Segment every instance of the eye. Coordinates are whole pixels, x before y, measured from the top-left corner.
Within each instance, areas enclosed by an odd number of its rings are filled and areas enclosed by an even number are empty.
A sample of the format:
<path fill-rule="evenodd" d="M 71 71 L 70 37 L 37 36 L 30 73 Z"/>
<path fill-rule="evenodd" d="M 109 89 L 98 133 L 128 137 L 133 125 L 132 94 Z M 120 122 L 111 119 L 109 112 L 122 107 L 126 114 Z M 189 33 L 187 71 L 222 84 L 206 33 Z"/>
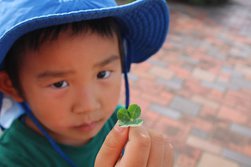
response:
<path fill-rule="evenodd" d="M 69 84 L 65 81 L 61 81 L 59 82 L 53 83 L 51 86 L 51 87 L 56 88 L 58 89 L 67 87 Z"/>
<path fill-rule="evenodd" d="M 98 73 L 97 76 L 98 79 L 103 79 L 107 78 L 111 75 L 111 71 L 102 71 Z"/>

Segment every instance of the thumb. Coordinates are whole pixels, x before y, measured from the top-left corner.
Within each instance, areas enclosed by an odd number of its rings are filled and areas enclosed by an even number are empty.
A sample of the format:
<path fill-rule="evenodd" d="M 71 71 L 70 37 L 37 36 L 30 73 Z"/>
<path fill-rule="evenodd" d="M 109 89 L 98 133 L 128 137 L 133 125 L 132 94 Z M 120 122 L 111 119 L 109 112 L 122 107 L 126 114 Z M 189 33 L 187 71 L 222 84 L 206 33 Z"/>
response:
<path fill-rule="evenodd" d="M 128 128 L 123 128 L 118 125 L 118 123 L 116 123 L 116 124 L 114 127 L 107 136 L 96 158 L 95 163 L 95 167 L 114 167 L 116 163 L 120 157 L 123 149 L 128 139 Z"/>

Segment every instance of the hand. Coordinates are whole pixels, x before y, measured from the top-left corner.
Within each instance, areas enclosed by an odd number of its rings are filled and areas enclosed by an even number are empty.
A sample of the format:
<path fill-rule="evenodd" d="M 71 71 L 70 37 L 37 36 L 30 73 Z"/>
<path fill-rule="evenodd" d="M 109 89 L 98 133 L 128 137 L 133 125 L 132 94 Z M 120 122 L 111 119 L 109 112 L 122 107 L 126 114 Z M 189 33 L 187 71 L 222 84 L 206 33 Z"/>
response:
<path fill-rule="evenodd" d="M 173 164 L 172 147 L 168 142 L 167 138 L 163 135 L 151 130 L 147 130 L 144 126 L 125 128 L 121 128 L 116 124 L 115 126 L 107 136 L 96 158 L 95 167 L 172 167 Z M 123 156 L 121 154 L 124 147 L 125 148 Z"/>

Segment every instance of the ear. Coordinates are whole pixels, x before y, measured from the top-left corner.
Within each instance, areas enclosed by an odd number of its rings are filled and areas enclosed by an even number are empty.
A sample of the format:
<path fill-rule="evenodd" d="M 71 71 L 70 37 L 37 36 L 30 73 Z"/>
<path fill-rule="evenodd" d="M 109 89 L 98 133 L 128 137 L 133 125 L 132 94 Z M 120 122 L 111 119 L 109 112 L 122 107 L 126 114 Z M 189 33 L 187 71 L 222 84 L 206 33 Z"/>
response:
<path fill-rule="evenodd" d="M 9 96 L 18 102 L 22 102 L 23 100 L 16 89 L 17 88 L 14 88 L 11 80 L 10 79 L 8 74 L 4 71 L 0 71 L 0 91 Z"/>

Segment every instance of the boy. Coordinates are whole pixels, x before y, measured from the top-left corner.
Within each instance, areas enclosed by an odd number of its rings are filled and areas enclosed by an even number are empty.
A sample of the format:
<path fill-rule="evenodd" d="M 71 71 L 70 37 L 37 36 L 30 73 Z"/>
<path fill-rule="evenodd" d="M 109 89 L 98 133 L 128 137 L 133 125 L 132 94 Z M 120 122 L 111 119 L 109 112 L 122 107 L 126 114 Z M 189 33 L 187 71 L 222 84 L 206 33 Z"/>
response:
<path fill-rule="evenodd" d="M 143 61 L 156 52 L 162 46 L 168 27 L 168 12 L 164 0 L 148 0 L 140 1 L 124 6 L 117 6 L 113 0 L 91 0 L 87 1 L 73 0 L 46 0 L 42 1 L 20 0 L 7 1 L 0 0 L 1 25 L 0 32 L 0 63 L 1 67 L 0 78 L 0 90 L 4 97 L 19 103 L 24 113 L 16 119 L 5 131 L 0 140 L 0 166 L 61 166 L 94 166 L 99 167 L 104 166 L 111 167 L 115 166 L 136 167 L 155 166 L 162 167 L 171 166 L 172 160 L 169 144 L 164 136 L 143 127 L 131 128 L 121 128 L 116 124 L 116 114 L 121 82 L 121 71 L 124 72 L 126 87 L 126 107 L 129 103 L 129 94 L 127 76 L 130 64 Z"/>

